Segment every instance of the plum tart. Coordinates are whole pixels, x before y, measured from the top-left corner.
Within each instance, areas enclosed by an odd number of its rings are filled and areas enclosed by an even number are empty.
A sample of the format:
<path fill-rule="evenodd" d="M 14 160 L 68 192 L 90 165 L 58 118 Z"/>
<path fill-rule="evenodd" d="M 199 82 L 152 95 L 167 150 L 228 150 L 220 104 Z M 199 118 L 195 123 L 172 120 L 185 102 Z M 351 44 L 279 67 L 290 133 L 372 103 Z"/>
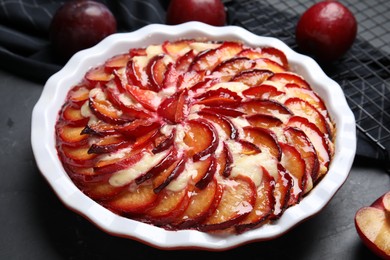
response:
<path fill-rule="evenodd" d="M 241 233 L 278 219 L 286 209 L 298 203 L 321 179 L 327 172 L 334 153 L 335 126 L 323 101 L 304 78 L 290 70 L 285 54 L 278 49 L 266 46 L 253 47 L 237 41 L 212 41 L 197 39 L 185 39 L 137 48 L 132 48 L 127 52 L 114 56 L 88 71 L 83 79 L 69 91 L 56 123 L 56 146 L 60 160 L 69 176 L 80 190 L 106 208 L 122 216 L 171 230 L 194 229 L 206 232 L 229 232 Z"/>

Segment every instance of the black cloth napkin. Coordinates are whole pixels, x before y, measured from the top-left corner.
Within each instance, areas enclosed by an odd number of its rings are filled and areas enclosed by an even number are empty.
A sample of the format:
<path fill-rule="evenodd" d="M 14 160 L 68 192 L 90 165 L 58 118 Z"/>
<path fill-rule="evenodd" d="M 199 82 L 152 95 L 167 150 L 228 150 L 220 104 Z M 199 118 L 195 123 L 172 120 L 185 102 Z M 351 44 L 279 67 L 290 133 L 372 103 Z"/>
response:
<path fill-rule="evenodd" d="M 0 0 L 0 68 L 7 70 L 24 77 L 44 83 L 50 76 L 62 68 L 65 62 L 55 59 L 56 55 L 53 55 L 49 40 L 49 29 L 52 18 L 56 11 L 65 1 L 51 0 L 26 0 L 14 1 Z M 150 0 L 146 1 L 134 0 L 124 0 L 108 1 L 101 1 L 107 5 L 117 19 L 118 27 L 118 32 L 132 31 L 151 23 L 165 23 L 165 13 L 169 0 Z"/>

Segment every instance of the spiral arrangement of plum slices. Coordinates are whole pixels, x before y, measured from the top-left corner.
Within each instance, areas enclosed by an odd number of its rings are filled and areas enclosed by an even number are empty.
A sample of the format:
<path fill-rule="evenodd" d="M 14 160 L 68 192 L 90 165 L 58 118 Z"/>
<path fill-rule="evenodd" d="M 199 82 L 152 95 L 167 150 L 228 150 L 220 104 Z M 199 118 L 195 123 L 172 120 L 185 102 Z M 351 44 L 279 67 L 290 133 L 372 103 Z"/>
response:
<path fill-rule="evenodd" d="M 168 41 L 143 48 L 134 48 L 125 53 L 117 55 L 89 70 L 79 84 L 72 87 L 60 112 L 56 127 L 57 150 L 65 170 L 78 188 L 88 196 L 116 214 L 171 230 L 194 229 L 206 232 L 230 232 L 241 233 L 279 218 L 287 208 L 299 202 L 327 172 L 334 150 L 335 127 L 322 100 L 303 77 L 289 70 L 289 65 L 284 52 L 272 47 L 250 47 L 235 41 L 214 42 L 205 40 L 184 39 L 175 41 Z"/>

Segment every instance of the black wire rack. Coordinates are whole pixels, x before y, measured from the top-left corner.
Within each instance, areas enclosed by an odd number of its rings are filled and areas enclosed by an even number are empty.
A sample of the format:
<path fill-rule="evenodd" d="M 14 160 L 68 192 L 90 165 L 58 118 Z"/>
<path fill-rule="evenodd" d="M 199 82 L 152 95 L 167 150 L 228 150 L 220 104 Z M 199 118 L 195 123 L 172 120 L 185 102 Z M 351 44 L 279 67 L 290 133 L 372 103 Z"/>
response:
<path fill-rule="evenodd" d="M 330 66 L 321 66 L 329 76 L 340 84 L 345 94 L 348 103 L 355 116 L 357 127 L 358 141 L 357 156 L 378 160 L 384 163 L 386 170 L 390 172 L 390 158 L 389 154 L 390 146 L 390 58 L 390 0 L 372 0 L 368 1 L 350 0 L 340 1 L 354 13 L 358 23 L 358 33 L 357 38 L 348 53 Z M 318 1 L 308 0 L 295 1 L 259 0 L 228 0 L 224 2 L 228 8 L 230 24 L 238 25 L 258 35 L 277 37 L 293 49 L 299 52 L 295 39 L 295 28 L 299 18 L 305 10 Z"/>

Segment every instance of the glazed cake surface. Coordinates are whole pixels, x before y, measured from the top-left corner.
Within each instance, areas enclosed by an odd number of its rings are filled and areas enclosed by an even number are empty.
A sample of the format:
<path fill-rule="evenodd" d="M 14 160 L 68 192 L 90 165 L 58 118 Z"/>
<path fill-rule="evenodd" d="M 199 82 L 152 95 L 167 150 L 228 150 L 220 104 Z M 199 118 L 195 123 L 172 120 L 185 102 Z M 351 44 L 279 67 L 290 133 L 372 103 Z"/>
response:
<path fill-rule="evenodd" d="M 171 230 L 186 229 L 195 229 L 206 232 L 232 232 L 241 233 L 279 218 L 287 208 L 297 204 L 321 179 L 327 172 L 334 153 L 335 127 L 323 101 L 304 78 L 290 70 L 286 57 L 282 51 L 268 46 L 248 46 L 240 42 L 215 42 L 204 39 L 184 39 L 133 49 L 113 57 L 89 70 L 81 81 L 70 90 L 60 112 L 56 127 L 56 144 L 59 157 L 68 175 L 80 190 L 106 208 L 120 215 Z"/>

